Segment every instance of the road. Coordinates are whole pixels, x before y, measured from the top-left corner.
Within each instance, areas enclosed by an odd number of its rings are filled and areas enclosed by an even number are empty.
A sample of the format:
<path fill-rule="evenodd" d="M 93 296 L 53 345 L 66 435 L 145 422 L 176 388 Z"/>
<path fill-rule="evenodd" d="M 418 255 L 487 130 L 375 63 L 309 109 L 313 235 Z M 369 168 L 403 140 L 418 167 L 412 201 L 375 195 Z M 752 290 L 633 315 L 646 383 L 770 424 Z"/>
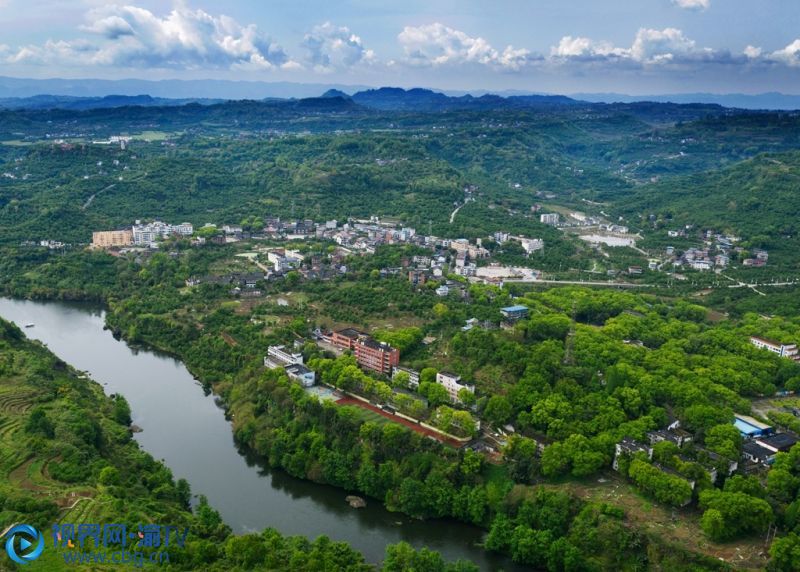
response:
<path fill-rule="evenodd" d="M 464 203 L 455 208 L 455 210 L 451 213 L 449 221 L 451 225 L 452 224 L 456 215 L 458 212 L 466 203 Z"/>
<path fill-rule="evenodd" d="M 639 284 L 623 282 L 603 281 L 590 281 L 568 280 L 557 280 L 533 279 L 531 280 L 506 280 L 505 283 L 552 284 L 583 285 L 584 286 L 600 286 L 626 288 L 647 288 L 654 286 L 651 284 Z"/>
<path fill-rule="evenodd" d="M 92 203 L 96 196 L 104 192 L 113 188 L 117 184 L 112 183 L 89 197 L 82 207 L 82 210 L 86 210 Z"/>

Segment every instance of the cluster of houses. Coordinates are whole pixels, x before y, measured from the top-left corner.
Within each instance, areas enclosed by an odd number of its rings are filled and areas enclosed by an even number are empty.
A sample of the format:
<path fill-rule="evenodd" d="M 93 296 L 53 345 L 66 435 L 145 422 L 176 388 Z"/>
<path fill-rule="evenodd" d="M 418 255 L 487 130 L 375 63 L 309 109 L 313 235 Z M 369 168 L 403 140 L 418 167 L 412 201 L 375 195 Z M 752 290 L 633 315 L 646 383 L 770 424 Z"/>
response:
<path fill-rule="evenodd" d="M 685 266 L 694 270 L 706 271 L 716 268 L 724 268 L 729 264 L 729 259 L 728 255 L 723 253 L 712 255 L 710 248 L 689 248 L 680 256 L 674 257 L 672 261 L 673 266 Z M 666 251 L 670 255 L 670 246 Z"/>
<path fill-rule="evenodd" d="M 158 220 L 146 223 L 137 220 L 133 226 L 128 228 L 106 231 L 97 231 L 92 233 L 92 247 L 104 249 L 115 248 L 136 247 L 157 248 L 157 241 L 173 236 L 180 236 L 185 237 L 192 236 L 194 229 L 192 224 L 187 222 L 173 225 Z"/>
<path fill-rule="evenodd" d="M 652 461 L 653 457 L 653 448 L 658 442 L 667 441 L 673 443 L 682 450 L 678 456 L 682 461 L 698 463 L 706 472 L 711 483 L 715 485 L 722 471 L 729 477 L 740 468 L 739 460 L 725 458 L 709 450 L 695 444 L 690 449 L 687 445 L 693 443 L 693 435 L 680 427 L 680 421 L 674 419 L 665 429 L 647 432 L 647 443 L 627 437 L 616 443 L 613 469 L 619 471 L 622 458 L 631 458 L 637 454 L 643 454 Z M 776 433 L 771 426 L 745 415 L 735 415 L 734 426 L 738 429 L 744 440 L 741 459 L 744 463 L 742 467 L 745 472 L 751 472 L 763 466 L 771 464 L 779 452 L 788 452 L 799 440 L 791 433 Z M 681 478 L 687 482 L 693 490 L 696 484 L 695 480 L 654 461 L 653 465 L 664 472 Z M 692 456 L 684 455 L 691 450 Z"/>
<path fill-rule="evenodd" d="M 711 483 L 716 483 L 720 475 L 720 471 L 724 471 L 728 477 L 737 470 L 739 465 L 737 460 L 727 459 L 707 449 L 694 445 L 692 456 L 685 455 L 688 451 L 686 445 L 694 442 L 692 434 L 681 428 L 679 420 L 672 420 L 665 429 L 651 431 L 646 434 L 647 442 L 643 442 L 630 438 L 624 438 L 616 444 L 612 468 L 619 472 L 622 458 L 631 458 L 638 453 L 644 454 L 652 461 L 653 457 L 654 447 L 657 443 L 664 441 L 672 443 L 682 449 L 677 458 L 686 463 L 697 463 L 706 473 Z M 696 485 L 696 480 L 658 462 L 652 462 L 652 465 L 665 473 L 682 479 L 687 482 L 693 491 Z M 686 505 L 690 502 L 692 498 L 687 498 Z"/>
<path fill-rule="evenodd" d="M 798 439 L 790 433 L 778 433 L 770 426 L 748 416 L 742 415 L 737 415 L 734 424 L 744 439 L 742 450 L 743 458 L 750 463 L 750 469 L 755 468 L 761 465 L 767 465 L 772 463 L 779 452 L 787 452 L 797 443 Z"/>
<path fill-rule="evenodd" d="M 668 246 L 665 251 L 669 261 L 676 267 L 683 267 L 703 271 L 725 269 L 730 263 L 731 258 L 735 255 L 741 255 L 745 252 L 744 248 L 735 245 L 740 239 L 739 237 L 717 233 L 713 230 L 706 230 L 699 233 L 699 238 L 703 240 L 703 247 L 697 248 L 693 247 L 678 255 L 674 246 Z M 769 257 L 768 252 L 762 249 L 752 249 L 750 257 L 742 260 L 743 266 L 754 267 L 762 267 L 766 265 Z M 686 237 L 688 232 L 692 230 L 693 226 L 687 225 L 684 229 L 666 231 L 669 237 Z"/>

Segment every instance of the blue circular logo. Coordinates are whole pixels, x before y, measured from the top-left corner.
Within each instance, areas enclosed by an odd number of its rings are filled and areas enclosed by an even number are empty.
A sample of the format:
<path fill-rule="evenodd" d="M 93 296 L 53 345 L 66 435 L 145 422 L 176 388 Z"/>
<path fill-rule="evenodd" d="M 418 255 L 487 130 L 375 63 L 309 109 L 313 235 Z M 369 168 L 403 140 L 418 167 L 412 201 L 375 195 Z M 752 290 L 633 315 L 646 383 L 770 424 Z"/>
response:
<path fill-rule="evenodd" d="M 42 554 L 44 547 L 44 540 L 42 535 L 35 527 L 25 524 L 20 524 L 11 528 L 7 533 L 6 538 L 5 549 L 9 557 L 18 564 L 26 564 L 36 559 Z"/>

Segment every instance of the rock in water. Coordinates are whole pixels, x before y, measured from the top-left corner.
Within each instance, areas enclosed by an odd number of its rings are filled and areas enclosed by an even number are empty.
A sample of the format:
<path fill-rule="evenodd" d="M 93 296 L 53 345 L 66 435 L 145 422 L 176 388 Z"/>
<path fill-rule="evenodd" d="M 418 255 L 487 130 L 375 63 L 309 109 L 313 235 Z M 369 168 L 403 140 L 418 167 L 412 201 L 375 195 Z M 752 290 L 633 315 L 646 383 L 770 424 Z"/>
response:
<path fill-rule="evenodd" d="M 366 502 L 363 498 L 353 495 L 348 495 L 345 499 L 350 505 L 353 508 L 362 508 L 366 507 Z"/>

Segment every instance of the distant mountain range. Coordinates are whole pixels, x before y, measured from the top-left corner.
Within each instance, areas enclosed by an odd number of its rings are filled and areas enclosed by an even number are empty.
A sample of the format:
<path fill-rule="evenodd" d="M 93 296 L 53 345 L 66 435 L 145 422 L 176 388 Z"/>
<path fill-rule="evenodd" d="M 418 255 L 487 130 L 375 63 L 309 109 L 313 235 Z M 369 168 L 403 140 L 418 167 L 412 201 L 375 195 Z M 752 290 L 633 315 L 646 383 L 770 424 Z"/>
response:
<path fill-rule="evenodd" d="M 249 99 L 256 100 L 268 98 L 298 98 L 315 97 L 330 89 L 337 89 L 349 93 L 369 89 L 370 86 L 333 84 L 216 80 L 149 80 L 133 79 L 113 80 L 91 79 L 38 79 L 16 78 L 0 76 L 0 98 L 25 98 L 45 94 L 84 97 L 101 97 L 114 95 L 135 96 L 146 94 L 156 98 L 185 99 L 221 99 L 228 100 Z"/>
<path fill-rule="evenodd" d="M 221 103 L 224 99 L 215 99 L 193 98 L 177 99 L 154 97 L 147 95 L 128 96 L 124 95 L 111 95 L 100 97 L 85 97 L 57 95 L 38 95 L 30 97 L 22 97 L 0 98 L 0 108 L 13 109 L 56 109 L 83 110 L 132 106 L 154 107 L 159 106 L 178 106 L 190 103 L 208 104 Z"/>
<path fill-rule="evenodd" d="M 697 93 L 635 96 L 613 93 L 584 93 L 572 94 L 573 98 L 591 102 L 614 103 L 627 103 L 648 101 L 652 102 L 684 104 L 697 103 L 715 104 L 730 108 L 758 110 L 800 110 L 800 95 L 793 95 L 773 92 L 753 95 L 745 94 L 723 94 Z"/>
<path fill-rule="evenodd" d="M 646 102 L 659 103 L 708 105 L 742 109 L 789 110 L 800 109 L 800 95 L 766 93 L 757 95 L 704 93 L 636 96 L 612 93 L 586 93 L 564 96 L 510 90 L 493 93 L 482 91 L 467 92 L 442 91 L 420 88 L 405 89 L 392 87 L 373 88 L 353 85 L 216 80 L 160 80 L 32 79 L 0 77 L 0 109 L 62 109 L 81 110 L 130 106 L 175 106 L 189 103 L 212 104 L 232 100 L 300 99 L 341 97 L 363 107 L 380 110 L 435 111 L 448 110 L 579 106 L 600 103 L 642 104 Z"/>

